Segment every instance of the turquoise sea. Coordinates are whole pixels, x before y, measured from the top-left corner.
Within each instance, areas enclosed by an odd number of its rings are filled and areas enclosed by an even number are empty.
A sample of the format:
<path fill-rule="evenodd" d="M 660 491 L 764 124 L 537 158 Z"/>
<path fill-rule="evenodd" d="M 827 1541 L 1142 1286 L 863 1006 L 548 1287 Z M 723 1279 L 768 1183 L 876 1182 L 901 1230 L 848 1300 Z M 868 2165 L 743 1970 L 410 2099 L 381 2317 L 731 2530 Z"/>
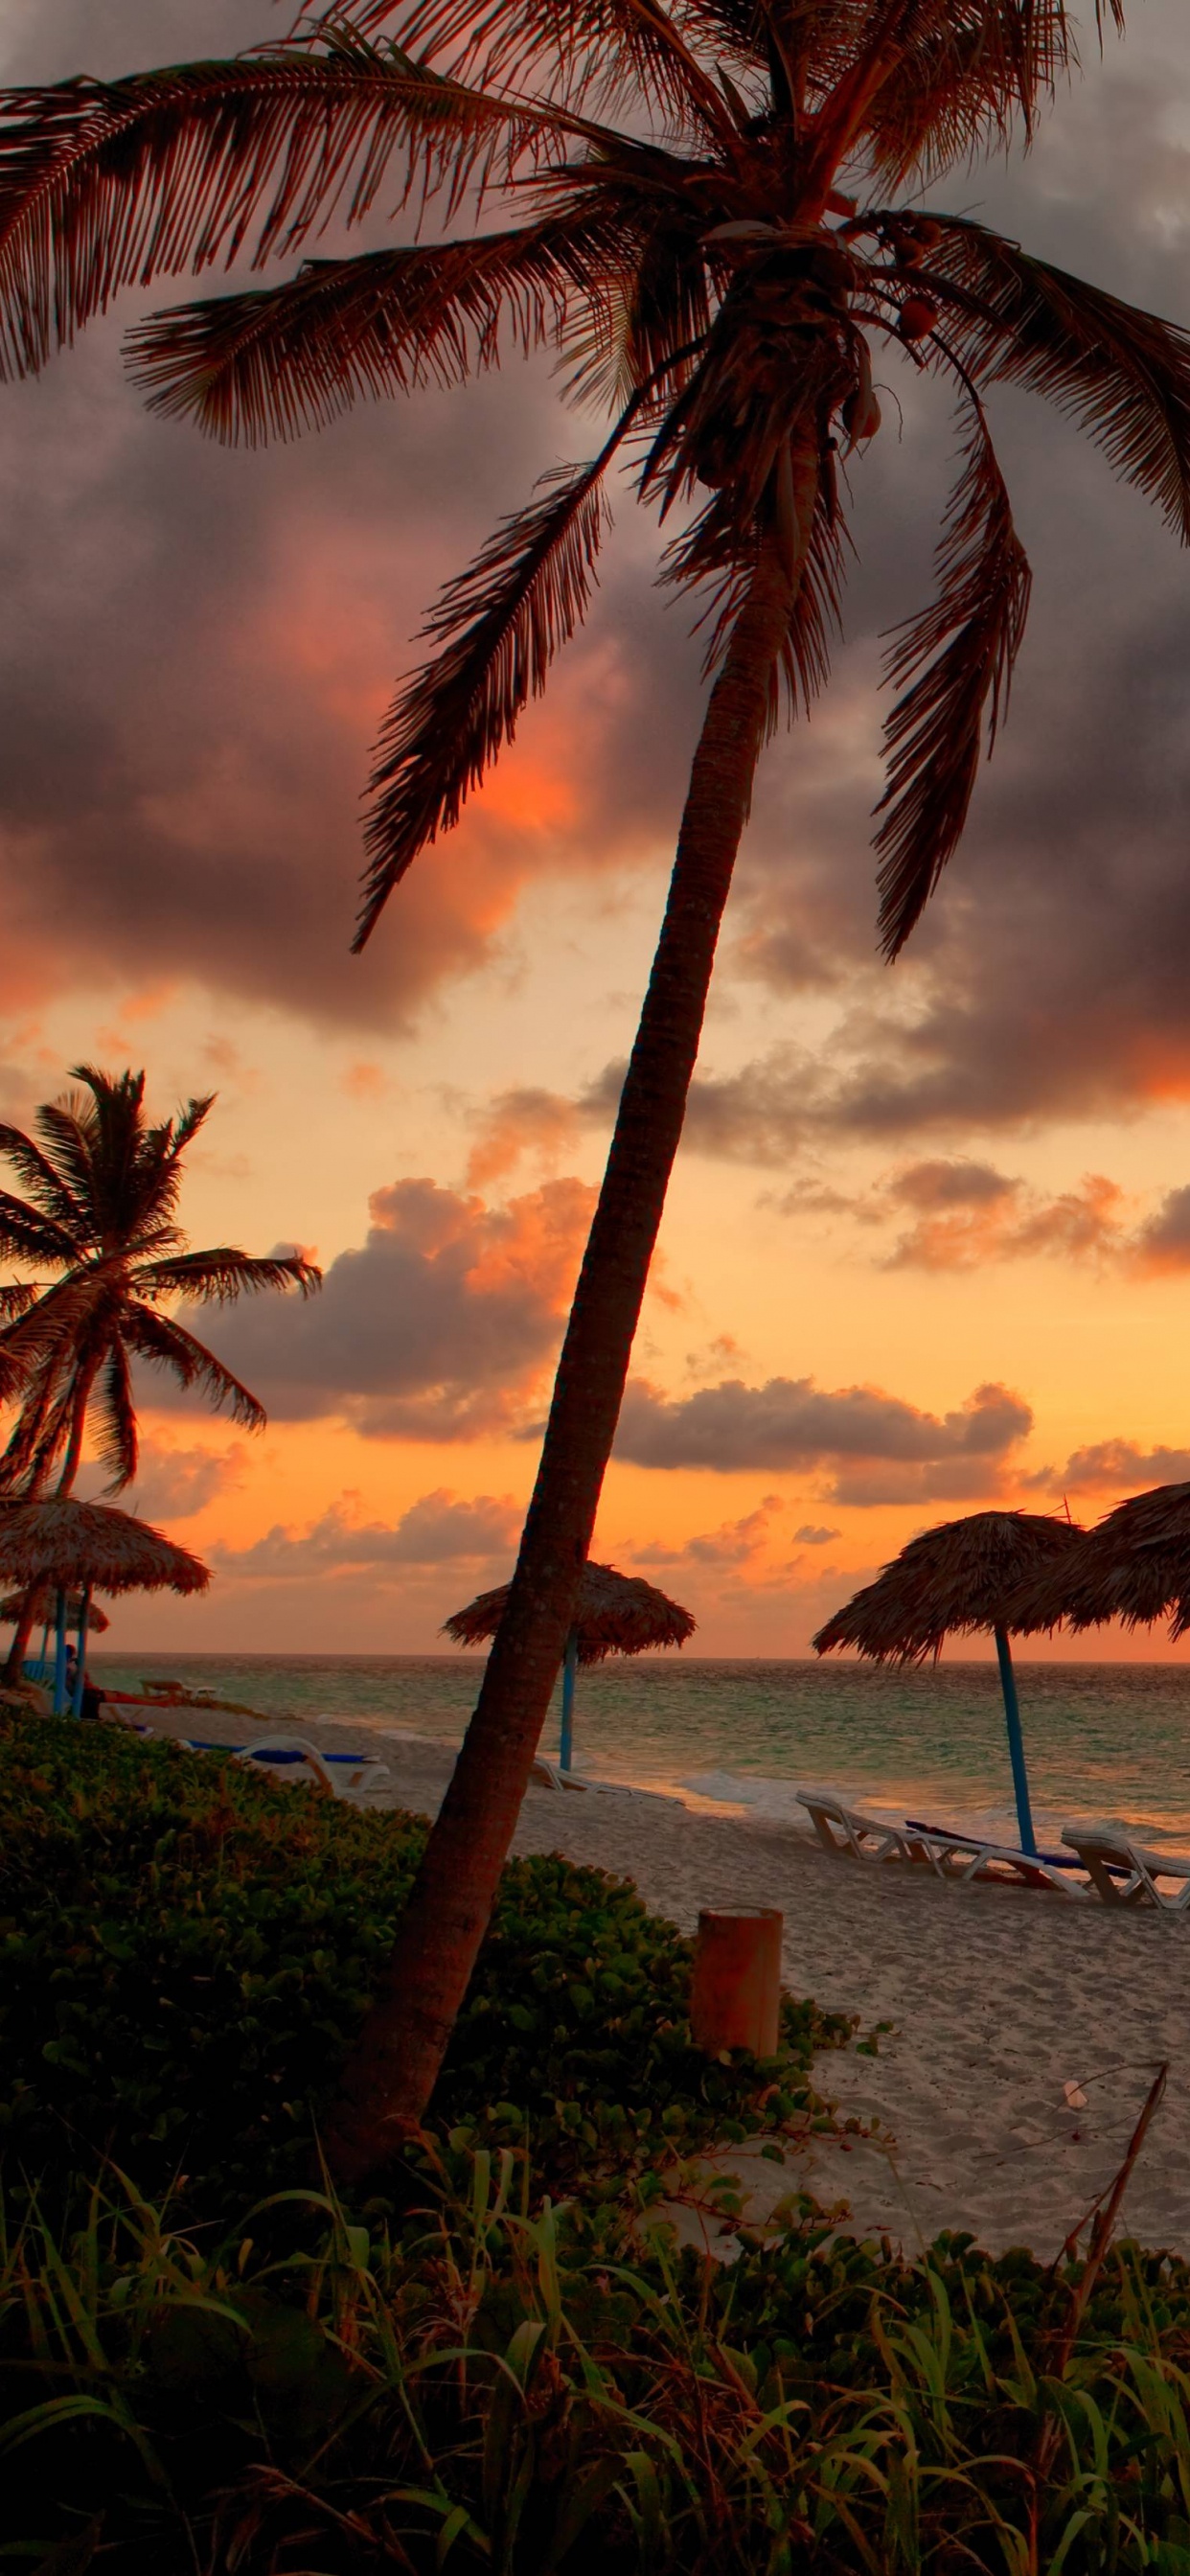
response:
<path fill-rule="evenodd" d="M 833 1785 L 864 1802 L 929 1822 L 1007 1832 L 1013 1819 L 1002 1709 L 995 1665 L 957 1660 L 907 1672 L 840 1662 L 698 1660 L 672 1655 L 609 1663 L 580 1676 L 576 1714 L 576 1764 L 597 1774 L 690 1788 L 710 1798 L 778 1814 L 790 1811 L 797 1785 Z M 1075 1817 L 1124 1820 L 1149 1837 L 1190 1846 L 1190 1665 L 1020 1662 L 1018 1676 L 1036 1820 L 1044 1841 Z M 481 1659 L 470 1655 L 415 1658 L 108 1655 L 96 1652 L 88 1658 L 97 1679 L 131 1690 L 166 1674 L 279 1719 L 351 1719 L 359 1729 L 409 1729 L 454 1745 L 461 1738 L 481 1676 Z M 556 1711 L 542 1743 L 556 1747 Z"/>

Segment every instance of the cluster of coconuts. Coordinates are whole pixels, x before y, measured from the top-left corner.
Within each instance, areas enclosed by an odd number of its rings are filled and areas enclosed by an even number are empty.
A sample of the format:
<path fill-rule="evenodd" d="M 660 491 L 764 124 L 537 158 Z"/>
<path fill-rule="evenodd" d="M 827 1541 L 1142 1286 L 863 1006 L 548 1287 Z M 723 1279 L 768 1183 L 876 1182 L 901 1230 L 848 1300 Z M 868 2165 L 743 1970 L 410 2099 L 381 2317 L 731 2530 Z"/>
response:
<path fill-rule="evenodd" d="M 775 324 L 783 339 L 787 321 L 787 295 L 795 276 L 811 304 L 844 291 L 853 271 L 830 240 L 817 231 L 797 237 L 772 224 L 753 219 L 722 223 L 706 236 L 707 243 L 786 251 L 778 273 L 757 292 L 758 281 L 750 281 L 748 298 L 753 341 L 752 368 Z M 941 238 L 941 228 L 928 218 L 915 218 L 911 230 L 894 218 L 866 228 L 853 200 L 831 192 L 826 211 L 846 217 L 842 232 L 872 229 L 900 273 L 917 268 Z M 732 452 L 740 437 L 749 404 L 746 397 L 736 407 L 723 401 L 723 388 L 712 402 L 713 427 L 707 419 L 700 442 L 699 479 L 713 486 L 730 479 Z M 873 386 L 870 357 L 866 344 L 860 343 L 855 384 L 841 406 L 839 420 L 850 450 L 874 436 L 881 425 L 881 408 Z M 900 301 L 894 330 L 910 346 L 929 336 L 938 323 L 938 307 L 927 293 L 911 285 Z M 766 353 L 771 364 L 777 353 L 771 345 Z M 751 389 L 755 401 L 755 373 Z"/>

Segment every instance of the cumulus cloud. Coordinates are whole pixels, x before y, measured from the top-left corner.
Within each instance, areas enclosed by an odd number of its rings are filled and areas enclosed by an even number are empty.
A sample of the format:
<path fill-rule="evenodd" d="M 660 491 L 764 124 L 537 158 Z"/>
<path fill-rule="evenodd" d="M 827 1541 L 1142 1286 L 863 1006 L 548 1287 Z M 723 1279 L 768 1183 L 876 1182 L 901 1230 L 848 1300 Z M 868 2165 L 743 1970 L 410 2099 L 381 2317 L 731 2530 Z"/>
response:
<path fill-rule="evenodd" d="M 1190 1185 L 1168 1191 L 1159 1207 L 1138 1230 L 1133 1240 L 1132 1251 L 1138 1266 L 1156 1272 L 1180 1271 L 1190 1266 Z"/>
<path fill-rule="evenodd" d="M 506 1176 L 527 1153 L 536 1153 L 548 1158 L 571 1145 L 579 1131 L 585 1105 L 540 1087 L 518 1086 L 498 1094 L 476 1118 L 477 1137 L 467 1164 L 467 1186 L 481 1189 Z"/>
<path fill-rule="evenodd" d="M 843 1535 L 837 1527 L 803 1524 L 796 1529 L 793 1535 L 795 1543 L 812 1546 L 825 1545 Z"/>
<path fill-rule="evenodd" d="M 812 1181 L 799 1182 L 769 1204 L 794 1218 L 807 1214 L 847 1217 L 866 1229 L 904 1226 L 889 1252 L 876 1255 L 879 1267 L 954 1271 L 1048 1255 L 1115 1266 L 1137 1275 L 1182 1271 L 1190 1266 L 1190 1186 L 1165 1192 L 1157 1208 L 1139 1222 L 1129 1221 L 1127 1197 L 1121 1185 L 1104 1175 L 1091 1173 L 1070 1189 L 1049 1195 L 981 1160 L 928 1158 L 886 1173 L 866 1189 L 851 1193 Z"/>
<path fill-rule="evenodd" d="M 141 1439 L 139 1472 L 134 1487 L 120 1499 L 122 1506 L 153 1522 L 174 1522 L 195 1517 L 213 1502 L 238 1489 L 244 1481 L 247 1452 L 239 1441 L 220 1451 L 201 1446 L 177 1448 L 149 1437 Z M 80 1491 L 98 1498 L 107 1490 L 102 1469 L 93 1466 L 80 1481 Z"/>
<path fill-rule="evenodd" d="M 768 1494 L 753 1511 L 708 1532 L 695 1534 L 681 1542 L 652 1541 L 632 1547 L 632 1561 L 639 1566 L 674 1566 L 689 1565 L 736 1572 L 757 1562 L 772 1539 L 774 1519 L 786 1508 L 780 1496 Z"/>
<path fill-rule="evenodd" d="M 204 1326 L 221 1357 L 258 1393 L 276 1418 L 294 1420 L 341 1414 L 366 1436 L 464 1441 L 516 1426 L 554 1355 L 589 1222 L 593 1194 L 576 1179 L 553 1180 L 497 1209 L 423 1179 L 408 1179 L 375 1192 L 369 1203 L 373 1222 L 363 1246 L 343 1252 L 329 1267 L 318 1299 L 244 1304 Z"/>
<path fill-rule="evenodd" d="M 1127 1494 L 1163 1484 L 1190 1481 L 1190 1449 L 1160 1446 L 1145 1451 L 1138 1443 L 1122 1438 L 1113 1438 L 1086 1445 L 1071 1454 L 1063 1467 L 1047 1467 L 1024 1479 L 1026 1486 L 1055 1493 Z"/>
<path fill-rule="evenodd" d="M 515 1549 L 522 1513 L 512 1496 L 461 1499 L 443 1487 L 420 1497 L 395 1525 L 359 1521 L 355 1508 L 357 1497 L 345 1494 L 303 1533 L 278 1523 L 248 1548 L 215 1550 L 220 1573 L 243 1580 L 275 1582 L 345 1577 L 365 1572 L 378 1582 L 403 1579 L 411 1569 L 433 1569 L 449 1563 L 504 1563 Z"/>
<path fill-rule="evenodd" d="M 645 1381 L 633 1381 L 626 1392 L 615 1454 L 636 1465 L 658 1468 L 708 1468 L 722 1473 L 748 1469 L 817 1469 L 831 1475 L 828 1498 L 844 1503 L 886 1503 L 941 1497 L 961 1499 L 1000 1491 L 1008 1456 L 1032 1429 L 1032 1412 L 1023 1399 L 999 1383 L 978 1388 L 963 1407 L 939 1417 L 871 1386 L 825 1391 L 808 1379 L 775 1378 L 758 1388 L 733 1378 L 678 1399 L 668 1399 Z"/>

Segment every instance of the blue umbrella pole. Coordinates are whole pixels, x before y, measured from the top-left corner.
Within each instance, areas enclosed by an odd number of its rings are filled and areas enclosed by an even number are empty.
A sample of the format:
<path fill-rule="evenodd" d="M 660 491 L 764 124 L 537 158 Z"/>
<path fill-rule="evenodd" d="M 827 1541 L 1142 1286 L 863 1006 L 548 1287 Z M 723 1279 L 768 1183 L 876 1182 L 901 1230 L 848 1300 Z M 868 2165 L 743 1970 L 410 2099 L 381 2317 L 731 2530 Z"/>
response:
<path fill-rule="evenodd" d="M 1008 1633 L 998 1625 L 994 1631 L 1005 1708 L 1006 1724 L 1021 1847 L 1024 1852 L 1036 1854 L 1037 1846 L 1033 1824 L 1018 1698 Z"/>
<path fill-rule="evenodd" d="M 564 1771 L 572 1768 L 573 1739 L 573 1716 L 578 1653 L 578 1630 L 573 1626 L 567 1640 L 563 1665 L 561 1721 L 559 1757 L 560 1766 Z"/>
<path fill-rule="evenodd" d="M 66 1630 L 67 1602 L 65 1592 L 58 1591 L 56 1607 L 56 1634 L 53 1703 L 53 1715 L 59 1716 L 65 1715 L 67 1702 L 66 1687 Z"/>
<path fill-rule="evenodd" d="M 72 1698 L 72 1714 L 76 1719 L 81 1718 L 84 1685 L 88 1628 L 91 1602 L 90 1587 L 83 1588 L 77 1635 L 77 1661 Z"/>

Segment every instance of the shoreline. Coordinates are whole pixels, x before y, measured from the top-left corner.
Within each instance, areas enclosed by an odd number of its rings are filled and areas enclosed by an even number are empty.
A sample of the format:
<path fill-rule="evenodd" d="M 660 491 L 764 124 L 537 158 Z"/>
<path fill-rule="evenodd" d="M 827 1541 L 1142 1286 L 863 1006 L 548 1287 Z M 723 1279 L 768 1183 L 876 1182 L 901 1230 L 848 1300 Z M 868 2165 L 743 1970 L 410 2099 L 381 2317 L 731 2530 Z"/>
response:
<path fill-rule="evenodd" d="M 757 2222 L 788 2193 L 806 2189 L 828 2206 L 846 2198 L 857 2233 L 887 2233 L 914 2253 L 943 2229 L 966 2230 L 993 2253 L 1018 2244 L 1049 2260 L 1115 2174 L 1157 2066 L 1169 2061 L 1169 2087 L 1124 2201 L 1121 2232 L 1190 2255 L 1190 1915 L 1118 1914 L 1030 1890 L 989 1885 L 947 1886 L 923 1874 L 829 1858 L 806 1826 L 609 1787 L 578 1793 L 533 1785 L 527 1792 L 512 1850 L 552 1852 L 632 1878 L 646 1904 L 692 1934 L 700 1907 L 778 1906 L 785 1917 L 783 1969 L 786 1986 L 834 2011 L 859 2015 L 858 2041 L 882 2022 L 894 2025 L 871 2056 L 852 2046 L 819 2056 L 814 2080 L 844 2118 L 860 2118 L 874 2134 L 816 2137 L 779 2168 L 736 2150 L 718 2161 L 748 2176 L 749 2217 Z M 407 1730 L 367 1728 L 366 1743 L 391 1770 L 365 1803 L 433 1814 L 453 1768 L 453 1751 Z M 253 1725 L 215 1711 L 172 1708 L 144 1713 L 160 1735 L 233 1728 L 240 1742 L 302 1736 L 330 1751 L 360 1750 L 360 1728 L 329 1721 Z M 1085 2108 L 1068 2102 L 1068 2084 L 1085 2096 Z"/>

